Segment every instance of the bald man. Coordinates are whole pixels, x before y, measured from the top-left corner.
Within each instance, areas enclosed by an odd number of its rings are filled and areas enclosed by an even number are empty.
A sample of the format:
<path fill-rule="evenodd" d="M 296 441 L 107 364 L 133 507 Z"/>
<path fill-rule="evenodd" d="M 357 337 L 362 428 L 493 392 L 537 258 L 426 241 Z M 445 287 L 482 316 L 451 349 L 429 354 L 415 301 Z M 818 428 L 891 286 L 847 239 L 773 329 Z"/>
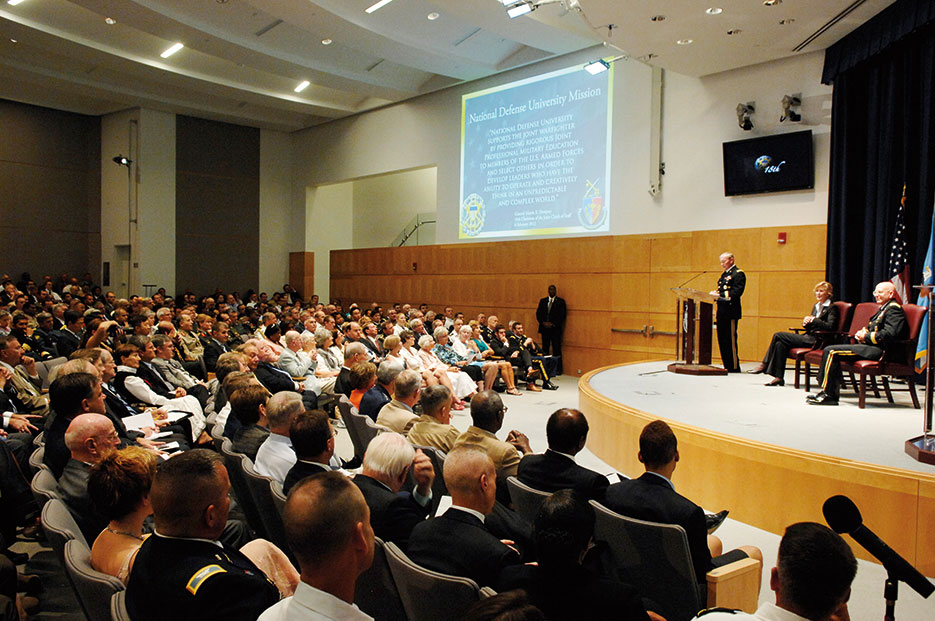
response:
<path fill-rule="evenodd" d="M 855 344 L 843 345 L 830 345 L 824 348 L 817 381 L 822 390 L 816 395 L 807 395 L 807 403 L 813 405 L 838 405 L 840 386 L 842 379 L 840 364 L 841 360 L 853 361 L 860 360 L 879 360 L 887 349 L 907 337 L 908 327 L 903 307 L 895 300 L 896 292 L 895 286 L 889 280 L 876 284 L 873 295 L 880 307 L 865 327 L 860 329 L 854 336 Z"/>

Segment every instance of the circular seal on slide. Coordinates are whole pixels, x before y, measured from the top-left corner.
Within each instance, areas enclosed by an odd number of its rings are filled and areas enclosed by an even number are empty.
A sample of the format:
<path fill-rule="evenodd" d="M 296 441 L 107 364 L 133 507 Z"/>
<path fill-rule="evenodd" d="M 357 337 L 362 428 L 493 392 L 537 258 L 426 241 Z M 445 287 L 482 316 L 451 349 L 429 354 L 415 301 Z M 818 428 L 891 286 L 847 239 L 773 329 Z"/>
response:
<path fill-rule="evenodd" d="M 472 193 L 465 198 L 461 207 L 460 222 L 462 234 L 469 236 L 476 236 L 482 231 L 485 221 L 485 204 L 483 198 L 476 193 Z"/>
<path fill-rule="evenodd" d="M 608 217 L 608 211 L 604 203 L 603 198 L 597 195 L 592 187 L 582 201 L 582 204 L 578 211 L 578 220 L 582 227 L 587 230 L 596 230 L 604 226 Z"/>
<path fill-rule="evenodd" d="M 767 155 L 763 155 L 756 158 L 754 165 L 756 170 L 760 172 L 765 171 L 768 166 L 770 166 L 772 160 L 771 156 Z"/>

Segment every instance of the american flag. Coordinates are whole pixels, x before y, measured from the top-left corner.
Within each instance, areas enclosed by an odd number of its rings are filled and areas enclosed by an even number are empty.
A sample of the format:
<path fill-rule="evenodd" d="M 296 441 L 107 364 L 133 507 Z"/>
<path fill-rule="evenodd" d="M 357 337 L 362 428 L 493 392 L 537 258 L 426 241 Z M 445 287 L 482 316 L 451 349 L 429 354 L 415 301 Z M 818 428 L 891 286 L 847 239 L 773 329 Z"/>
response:
<path fill-rule="evenodd" d="M 906 199 L 906 188 L 904 184 L 903 192 L 897 217 L 895 233 L 890 255 L 888 272 L 891 276 L 890 280 L 896 288 L 896 300 L 901 304 L 908 302 L 910 298 L 908 292 L 909 272 L 905 220 L 904 216 Z"/>

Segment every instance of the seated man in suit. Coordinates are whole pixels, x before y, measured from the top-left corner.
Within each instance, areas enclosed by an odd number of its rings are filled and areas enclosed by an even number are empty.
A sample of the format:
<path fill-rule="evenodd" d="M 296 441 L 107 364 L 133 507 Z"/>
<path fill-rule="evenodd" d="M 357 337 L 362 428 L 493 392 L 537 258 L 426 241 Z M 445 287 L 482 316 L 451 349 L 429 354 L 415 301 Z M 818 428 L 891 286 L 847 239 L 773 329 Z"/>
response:
<path fill-rule="evenodd" d="M 263 339 L 252 338 L 240 348 L 252 358 L 252 350 L 256 352 L 257 361 L 253 370 L 257 380 L 273 394 L 283 391 L 297 392 L 302 395 L 303 402 L 307 409 L 315 409 L 317 405 L 317 398 L 314 392 L 310 390 L 306 391 L 304 385 L 293 380 L 289 373 L 275 366 L 278 356 Z"/>
<path fill-rule="evenodd" d="M 660 419 L 646 425 L 640 434 L 638 458 L 647 471 L 639 478 L 620 482 L 607 487 L 603 504 L 608 508 L 623 515 L 637 519 L 681 526 L 686 532 L 689 549 L 697 581 L 704 584 L 706 573 L 712 569 L 748 557 L 762 561 L 762 554 L 758 548 L 746 545 L 721 555 L 722 545 L 717 537 L 707 534 L 705 514 L 703 509 L 675 491 L 671 478 L 679 459 L 676 437 L 669 426 Z"/>
<path fill-rule="evenodd" d="M 609 482 L 606 476 L 575 464 L 575 455 L 584 448 L 589 430 L 587 420 L 579 410 L 563 408 L 554 412 L 547 421 L 546 432 L 549 448 L 543 455 L 529 454 L 523 457 L 518 467 L 517 478 L 523 483 L 535 489 L 548 492 L 553 492 L 563 489 L 573 489 L 585 500 L 595 499 L 601 501 Z"/>
<path fill-rule="evenodd" d="M 205 383 L 186 370 L 182 363 L 175 359 L 175 346 L 171 337 L 164 334 L 156 334 L 152 339 L 155 355 L 150 362 L 166 382 L 177 388 L 184 388 L 187 394 L 193 394 L 198 398 L 198 394 L 202 394 L 206 405 L 209 394 Z"/>
<path fill-rule="evenodd" d="M 335 451 L 334 431 L 329 421 L 327 413 L 321 410 L 304 411 L 297 415 L 290 428 L 290 437 L 297 459 L 295 464 L 288 472 L 283 482 L 283 493 L 288 494 L 292 487 L 305 477 L 321 472 L 333 470 L 330 463 Z"/>
<path fill-rule="evenodd" d="M 311 347 L 306 351 L 303 347 L 303 341 L 301 335 L 296 330 L 288 330 L 284 336 L 284 343 L 285 347 L 280 356 L 277 366 L 288 373 L 295 378 L 308 376 L 310 371 L 313 375 L 316 362 L 310 355 Z"/>
<path fill-rule="evenodd" d="M 336 473 L 325 473 L 309 478 L 290 495 L 283 512 L 283 518 L 288 544 L 298 561 L 301 571 L 301 580 L 293 596 L 287 597 L 271 607 L 259 617 L 259 621 L 273 621 L 301 619 L 340 619 L 346 621 L 366 621 L 372 619 L 353 605 L 357 578 L 372 564 L 374 552 L 374 535 L 367 505 L 358 490 L 344 477 Z"/>
<path fill-rule="evenodd" d="M 8 370 L 10 376 L 7 381 L 5 389 L 19 409 L 21 413 L 30 414 L 46 417 L 50 412 L 48 396 L 41 394 L 42 381 L 39 377 L 33 358 L 26 356 L 18 340 L 12 335 L 0 336 L 0 365 Z"/>
<path fill-rule="evenodd" d="M 130 574 L 126 594 L 126 606 L 130 617 L 136 621 L 163 620 L 168 612 L 190 619 L 255 619 L 280 598 L 279 590 L 252 561 L 237 550 L 217 541 L 226 525 L 230 504 L 230 481 L 220 456 L 208 450 L 199 449 L 177 455 L 159 465 L 150 493 L 156 531 L 141 545 Z"/>
<path fill-rule="evenodd" d="M 63 319 L 65 325 L 58 331 L 53 336 L 59 356 L 67 357 L 73 352 L 81 347 L 82 338 L 84 330 L 84 317 L 82 313 L 75 310 L 68 310 L 64 312 Z"/>
<path fill-rule="evenodd" d="M 535 384 L 535 379 L 539 378 L 541 373 L 533 367 L 531 355 L 528 350 L 522 347 L 521 343 L 515 340 L 511 341 L 508 337 L 506 327 L 498 325 L 492 332 L 493 336 L 489 343 L 496 356 L 509 361 L 511 365 L 519 368 L 518 377 L 525 377 L 527 382 L 526 389 L 533 392 L 541 392 L 541 388 Z"/>
<path fill-rule="evenodd" d="M 289 435 L 292 424 L 295 419 L 305 409 L 299 394 L 291 392 L 281 392 L 271 397 L 267 404 L 267 416 L 270 433 L 260 446 L 256 454 L 255 467 L 258 473 L 282 483 L 289 471 L 296 462 L 296 455 Z"/>
<path fill-rule="evenodd" d="M 381 408 L 377 417 L 376 423 L 403 435 L 407 434 L 409 430 L 418 418 L 412 409 L 419 400 L 421 380 L 421 374 L 412 370 L 404 370 L 396 378 L 394 399 Z"/>
<path fill-rule="evenodd" d="M 213 325 L 210 338 L 202 340 L 204 362 L 206 367 L 209 372 L 214 372 L 220 355 L 230 350 L 227 344 L 230 330 L 228 325 L 224 322 L 218 322 Z"/>
<path fill-rule="evenodd" d="M 240 424 L 239 428 L 234 434 L 232 440 L 232 447 L 234 451 L 247 455 L 253 462 L 256 458 L 257 452 L 270 433 L 268 428 L 269 424 L 266 414 L 266 408 L 269 395 L 264 387 L 256 385 L 248 385 L 234 392 L 231 396 L 231 418 L 235 418 Z"/>
<path fill-rule="evenodd" d="M 503 442 L 494 435 L 501 429 L 507 408 L 503 405 L 499 394 L 492 390 L 485 390 L 475 395 L 471 401 L 471 415 L 473 423 L 455 442 L 455 447 L 471 444 L 481 446 L 493 462 L 497 473 L 497 478 L 501 481 L 499 498 L 502 503 L 509 504 L 510 500 L 505 481 L 508 476 L 516 476 L 521 457 L 532 452 L 527 435 L 512 429 Z"/>
<path fill-rule="evenodd" d="M 367 349 L 362 343 L 349 341 L 345 343 L 344 352 L 344 363 L 340 370 L 336 380 L 334 390 L 335 394 L 343 394 L 349 398 L 353 388 L 350 379 L 350 370 L 354 365 L 367 360 Z"/>
<path fill-rule="evenodd" d="M 359 413 L 369 417 L 374 421 L 378 418 L 379 412 L 385 404 L 389 403 L 395 390 L 395 381 L 397 377 L 404 369 L 403 365 L 397 360 L 384 360 L 379 366 L 377 372 L 377 382 L 361 399 Z"/>
<path fill-rule="evenodd" d="M 497 475 L 493 463 L 480 446 L 459 446 L 447 455 L 444 468 L 445 483 L 452 499 L 452 506 L 443 515 L 418 524 L 414 527 L 409 541 L 408 556 L 412 561 L 425 568 L 450 575 L 468 577 L 481 586 L 495 586 L 503 568 L 521 563 L 521 557 L 517 551 L 491 533 L 485 525 L 485 516 L 492 511 L 496 502 Z"/>
<path fill-rule="evenodd" d="M 421 451 L 414 450 L 402 435 L 395 433 L 382 433 L 370 442 L 363 459 L 363 470 L 353 480 L 362 493 L 370 509 L 370 522 L 376 536 L 386 542 L 392 541 L 405 551 L 412 529 L 426 518 L 431 507 L 432 485 L 435 475 L 431 460 Z M 416 487 L 411 491 L 402 491 L 410 471 Z"/>
<path fill-rule="evenodd" d="M 876 285 L 873 295 L 880 308 L 871 318 L 866 327 L 860 329 L 853 337 L 857 344 L 843 345 L 830 345 L 824 348 L 817 381 L 822 390 L 816 395 L 807 395 L 807 403 L 814 405 L 837 405 L 842 377 L 840 366 L 840 360 L 879 360 L 885 351 L 907 337 L 908 328 L 904 311 L 901 305 L 895 300 L 896 292 L 895 286 L 888 280 Z"/>
<path fill-rule="evenodd" d="M 753 615 L 734 610 L 718 609 L 700 612 L 696 619 L 707 621 L 782 619 L 803 619 L 827 621 L 843 621 L 849 619 L 847 605 L 851 592 L 851 584 L 857 572 L 857 562 L 851 549 L 843 538 L 824 525 L 810 522 L 802 522 L 788 526 L 779 545 L 777 564 L 771 571 L 770 587 L 775 593 L 775 604 L 764 601 Z"/>
<path fill-rule="evenodd" d="M 460 431 L 450 424 L 452 401 L 452 393 L 446 386 L 439 384 L 428 387 L 421 391 L 420 402 L 423 414 L 413 425 L 406 436 L 410 443 L 421 446 L 432 447 L 447 453 L 453 449 L 456 441 L 460 435 Z"/>

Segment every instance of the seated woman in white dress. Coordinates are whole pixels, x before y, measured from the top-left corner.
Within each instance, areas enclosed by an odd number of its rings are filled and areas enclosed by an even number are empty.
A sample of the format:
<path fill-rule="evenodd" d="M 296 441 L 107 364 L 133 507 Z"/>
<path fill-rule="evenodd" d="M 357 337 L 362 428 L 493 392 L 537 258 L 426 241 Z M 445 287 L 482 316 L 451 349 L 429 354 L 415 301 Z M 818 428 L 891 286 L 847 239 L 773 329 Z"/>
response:
<path fill-rule="evenodd" d="M 420 350 L 418 354 L 424 368 L 431 370 L 439 377 L 439 382 L 449 387 L 456 398 L 452 407 L 456 410 L 463 410 L 465 405 L 463 399 L 469 399 L 477 392 L 477 387 L 473 380 L 458 367 L 450 366 L 441 360 L 434 352 L 435 340 L 431 335 L 423 335 L 419 340 Z M 444 382 L 447 378 L 448 383 Z"/>
<path fill-rule="evenodd" d="M 435 372 L 434 370 L 425 368 L 418 354 L 418 350 L 415 347 L 415 335 L 411 330 L 405 329 L 399 335 L 401 346 L 399 352 L 399 356 L 403 359 L 406 368 L 420 373 L 426 386 L 445 382 L 441 380 L 439 376 L 445 374 Z M 446 379 L 447 385 L 451 390 L 450 380 Z"/>

